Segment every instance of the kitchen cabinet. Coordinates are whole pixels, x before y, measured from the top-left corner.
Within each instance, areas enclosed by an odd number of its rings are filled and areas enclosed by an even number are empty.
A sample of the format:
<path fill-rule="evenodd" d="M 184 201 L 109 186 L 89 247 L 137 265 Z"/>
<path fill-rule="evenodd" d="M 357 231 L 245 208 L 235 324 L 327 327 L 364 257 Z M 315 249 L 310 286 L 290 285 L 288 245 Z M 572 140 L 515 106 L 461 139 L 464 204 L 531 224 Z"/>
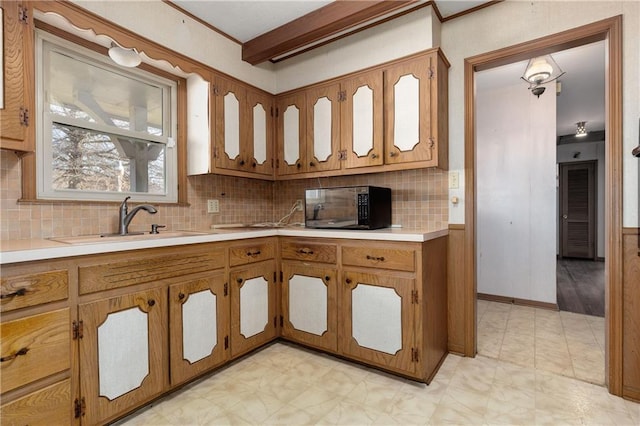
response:
<path fill-rule="evenodd" d="M 381 69 L 375 71 L 360 73 L 343 81 L 341 85 L 342 100 L 341 111 L 341 157 L 344 161 L 344 167 L 350 169 L 382 165 L 384 160 L 383 115 L 383 73 Z"/>
<path fill-rule="evenodd" d="M 447 110 L 448 65 L 439 50 L 432 50 L 411 60 L 402 61 L 388 67 L 384 72 L 385 138 L 385 164 L 403 164 L 414 163 L 423 167 L 433 167 L 447 168 L 447 133 L 448 129 Z"/>
<path fill-rule="evenodd" d="M 275 260 L 270 260 L 265 262 L 256 263 L 232 269 L 229 276 L 230 286 L 231 320 L 231 354 L 234 358 L 261 346 L 276 338 L 276 299 L 275 276 Z"/>
<path fill-rule="evenodd" d="M 210 277 L 190 280 L 169 286 L 170 358 L 171 384 L 176 385 L 224 363 L 229 359 L 229 317 L 228 286 L 223 271 L 212 273 Z"/>
<path fill-rule="evenodd" d="M 305 92 L 307 117 L 305 149 L 307 162 L 302 169 L 303 172 L 325 171 L 336 170 L 340 168 L 339 158 L 340 142 L 340 105 L 339 101 L 340 89 L 340 84 L 333 84 L 309 88 Z"/>
<path fill-rule="evenodd" d="M 79 305 L 79 320 L 82 325 L 82 336 L 79 340 L 80 372 L 80 390 L 85 406 L 83 423 L 92 424 L 102 423 L 143 403 L 160 394 L 167 386 L 166 369 L 167 363 L 167 295 L 162 286 L 150 289 L 121 295 Z"/>
<path fill-rule="evenodd" d="M 304 92 L 297 92 L 285 96 L 279 97 L 276 102 L 277 134 L 277 163 L 276 172 L 278 176 L 301 174 L 305 169 L 303 165 L 306 163 L 306 146 L 307 120 L 306 116 L 307 112 L 306 99 Z"/>
<path fill-rule="evenodd" d="M 72 368 L 71 321 L 71 309 L 68 304 L 69 284 L 68 270 L 52 261 L 50 265 L 44 264 L 3 266 L 0 283 L 2 322 L 0 329 L 0 387 L 2 394 L 1 418 L 3 424 L 22 424 L 24 417 L 29 418 L 29 424 L 49 424 L 54 418 L 65 424 L 71 423 L 72 408 L 70 372 Z"/>
<path fill-rule="evenodd" d="M 290 340 L 309 346 L 333 352 L 337 351 L 337 245 L 333 243 L 326 243 L 316 240 L 288 238 L 283 238 L 280 245 L 282 280 L 281 294 L 282 312 L 282 336 Z"/>
<path fill-rule="evenodd" d="M 26 152 L 33 152 L 35 148 L 34 137 L 35 132 L 31 128 L 34 122 L 34 65 L 33 53 L 34 51 L 32 10 L 27 1 L 12 1 L 2 0 L 0 6 L 3 12 L 3 37 L 4 97 L 0 101 L 0 148 Z"/>
<path fill-rule="evenodd" d="M 261 175 L 268 177 L 273 177 L 273 122 L 272 118 L 273 102 L 273 97 L 265 92 L 254 89 L 247 85 L 217 76 L 215 82 L 213 91 L 215 98 L 215 137 L 214 162 L 217 169 L 232 170 Z"/>

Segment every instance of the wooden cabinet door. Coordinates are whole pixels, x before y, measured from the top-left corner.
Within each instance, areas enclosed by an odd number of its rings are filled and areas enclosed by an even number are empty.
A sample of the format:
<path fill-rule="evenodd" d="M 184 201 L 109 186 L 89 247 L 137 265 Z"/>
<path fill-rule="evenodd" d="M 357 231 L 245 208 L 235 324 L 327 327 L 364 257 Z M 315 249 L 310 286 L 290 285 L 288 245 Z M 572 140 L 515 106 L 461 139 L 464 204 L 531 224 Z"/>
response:
<path fill-rule="evenodd" d="M 233 269 L 230 273 L 229 280 L 231 303 L 231 355 L 235 357 L 263 345 L 276 337 L 276 299 L 275 276 L 275 265 L 273 261 L 269 261 Z"/>
<path fill-rule="evenodd" d="M 431 79 L 437 66 L 435 53 L 427 56 L 394 65 L 385 71 L 384 88 L 384 101 L 386 110 L 385 123 L 385 163 L 390 164 L 432 160 L 433 156 L 434 141 L 432 131 L 431 108 Z"/>
<path fill-rule="evenodd" d="M 304 92 L 298 92 L 291 95 L 281 97 L 277 99 L 277 149 L 278 153 L 277 160 L 277 169 L 276 171 L 278 175 L 287 175 L 300 173 L 305 171 L 306 157 L 306 111 L 305 96 Z"/>
<path fill-rule="evenodd" d="M 222 169 L 245 170 L 249 169 L 249 158 L 250 152 L 246 149 L 247 131 L 247 121 L 246 88 L 242 85 L 221 77 L 216 77 L 214 89 L 215 103 L 215 127 L 214 162 L 215 166 Z"/>
<path fill-rule="evenodd" d="M 302 169 L 309 172 L 335 170 L 340 168 L 339 156 L 340 142 L 340 111 L 339 96 L 340 88 L 339 83 L 325 86 L 309 88 L 306 92 L 307 122 L 306 144 L 307 162 Z"/>
<path fill-rule="evenodd" d="M 247 89 L 247 140 L 245 145 L 248 152 L 248 160 L 247 169 L 254 173 L 262 175 L 273 176 L 274 168 L 274 143 L 273 99 L 271 95 L 251 89 Z"/>
<path fill-rule="evenodd" d="M 4 95 L 0 97 L 0 148 L 22 151 L 34 151 L 34 143 L 33 138 L 29 137 L 29 125 L 33 126 L 35 114 L 33 102 L 34 79 L 33 52 L 33 30 L 32 11 L 28 6 L 28 2 L 9 1 L 1 0 L 0 5 L 3 12 L 3 42 L 4 73 L 3 77 Z"/>
<path fill-rule="evenodd" d="M 79 341 L 80 349 L 80 391 L 86 402 L 86 412 L 82 423 L 93 424 L 102 423 L 161 393 L 168 384 L 167 363 L 167 305 L 166 290 L 159 288 L 79 305 L 79 318 L 83 325 L 83 336 Z"/>
<path fill-rule="evenodd" d="M 171 285 L 169 289 L 170 346 L 171 385 L 178 384 L 225 362 L 229 357 L 228 343 L 229 323 L 228 287 L 223 272 L 218 272 L 207 278 L 197 279 Z"/>
<path fill-rule="evenodd" d="M 342 83 L 343 102 L 341 108 L 341 138 L 343 154 L 346 168 L 352 168 L 382 165 L 384 160 L 383 151 L 383 71 L 374 71 L 355 76 Z"/>
<path fill-rule="evenodd" d="M 339 342 L 339 351 L 345 355 L 374 365 L 408 374 L 414 374 L 416 370 L 414 339 L 415 310 L 412 301 L 412 293 L 415 289 L 415 279 L 401 278 L 389 275 L 360 273 L 346 269 L 343 273 L 339 306 L 339 313 L 341 320 L 341 328 Z"/>
<path fill-rule="evenodd" d="M 285 261 L 282 265 L 283 278 L 282 289 L 283 326 L 282 335 L 303 344 L 335 352 L 337 348 L 337 267 L 313 265 L 306 263 Z"/>

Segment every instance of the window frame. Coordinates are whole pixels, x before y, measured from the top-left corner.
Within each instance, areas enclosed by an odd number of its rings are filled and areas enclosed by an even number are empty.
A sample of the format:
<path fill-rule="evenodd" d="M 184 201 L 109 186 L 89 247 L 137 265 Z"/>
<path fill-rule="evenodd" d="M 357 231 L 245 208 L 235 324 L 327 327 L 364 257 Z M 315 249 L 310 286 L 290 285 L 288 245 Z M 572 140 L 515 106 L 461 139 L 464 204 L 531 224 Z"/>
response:
<path fill-rule="evenodd" d="M 83 43 L 73 40 L 74 36 L 64 37 L 36 27 L 35 50 L 36 137 L 35 186 L 37 199 L 45 201 L 71 201 L 78 202 L 105 201 L 109 202 L 120 201 L 128 195 L 137 201 L 156 203 L 177 203 L 186 201 L 186 195 L 179 192 L 182 157 L 181 151 L 178 147 L 180 136 L 178 130 L 182 115 L 179 111 L 179 105 L 184 102 L 180 99 L 180 86 L 182 78 L 156 69 L 151 66 L 144 64 L 136 68 L 124 68 L 113 63 L 109 57 Z M 75 120 L 49 113 L 43 94 L 45 84 L 44 80 L 46 71 L 44 65 L 45 42 L 49 44 L 48 51 L 58 51 L 77 59 L 90 61 L 93 65 L 148 84 L 167 86 L 163 91 L 163 136 L 158 137 L 147 133 L 127 130 L 82 120 Z M 165 168 L 165 194 L 134 192 L 136 191 L 118 192 L 55 189 L 50 185 L 53 168 L 50 160 L 52 151 L 50 140 L 52 127 L 56 123 L 75 125 L 84 129 L 133 138 L 138 140 L 164 144 Z"/>

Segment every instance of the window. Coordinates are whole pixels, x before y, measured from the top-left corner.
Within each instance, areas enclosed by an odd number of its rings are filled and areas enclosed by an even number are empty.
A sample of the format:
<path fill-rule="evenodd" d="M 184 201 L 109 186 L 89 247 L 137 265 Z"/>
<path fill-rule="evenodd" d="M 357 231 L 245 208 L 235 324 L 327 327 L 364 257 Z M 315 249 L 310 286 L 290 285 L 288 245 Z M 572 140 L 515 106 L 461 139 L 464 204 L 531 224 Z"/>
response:
<path fill-rule="evenodd" d="M 177 202 L 177 150 L 175 146 L 177 131 L 177 83 L 143 70 L 118 67 L 107 57 L 44 32 L 37 31 L 37 106 L 39 118 L 37 128 L 37 194 L 39 199 L 82 200 L 121 200 L 129 194 L 136 201 L 159 202 Z"/>

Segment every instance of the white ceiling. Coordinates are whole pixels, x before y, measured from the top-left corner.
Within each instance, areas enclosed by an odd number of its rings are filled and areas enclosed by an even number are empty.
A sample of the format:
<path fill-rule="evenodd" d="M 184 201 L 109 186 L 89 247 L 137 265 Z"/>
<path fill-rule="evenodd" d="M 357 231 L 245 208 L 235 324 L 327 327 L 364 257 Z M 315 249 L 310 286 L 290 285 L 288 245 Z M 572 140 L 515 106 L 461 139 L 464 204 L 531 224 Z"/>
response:
<path fill-rule="evenodd" d="M 552 55 L 557 64 L 566 74 L 560 77 L 561 87 L 561 92 L 557 99 L 556 126 L 557 136 L 570 135 L 575 133 L 577 121 L 586 121 L 587 131 L 604 130 L 605 120 L 605 46 L 604 41 L 598 42 L 554 53 Z M 527 65 L 527 60 L 494 68 L 476 73 L 476 84 L 478 90 L 484 90 L 516 84 L 521 84 L 523 90 L 527 90 L 529 84 L 520 79 Z M 550 88 L 542 96 L 555 95 Z"/>
<path fill-rule="evenodd" d="M 267 0 L 238 1 L 218 0 L 171 0 L 174 4 L 230 36 L 243 43 L 295 19 L 305 15 L 332 2 L 334 0 L 281 0 L 277 1 Z M 456 0 L 436 0 L 436 6 L 444 18 L 488 2 L 489 0 L 464 1 Z"/>

